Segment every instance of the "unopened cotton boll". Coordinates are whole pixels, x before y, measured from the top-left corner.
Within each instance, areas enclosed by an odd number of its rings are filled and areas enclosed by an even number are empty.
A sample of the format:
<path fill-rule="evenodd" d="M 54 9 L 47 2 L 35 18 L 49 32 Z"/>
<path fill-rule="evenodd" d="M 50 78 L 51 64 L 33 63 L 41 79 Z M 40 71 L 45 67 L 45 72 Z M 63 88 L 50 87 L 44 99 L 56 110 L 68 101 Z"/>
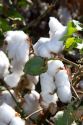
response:
<path fill-rule="evenodd" d="M 0 106 L 2 103 L 6 103 L 12 107 L 15 107 L 16 105 L 16 104 L 10 93 L 6 90 L 4 92 L 3 90 L 0 94 Z M 15 98 L 15 94 L 13 90 L 10 90 L 10 91 L 13 95 Z"/>
<path fill-rule="evenodd" d="M 80 88 L 83 89 L 83 80 L 80 80 L 79 83 Z"/>
<path fill-rule="evenodd" d="M 7 57 L 4 52 L 0 50 L 0 78 L 2 78 L 8 74 L 9 73 L 8 69 L 10 65 L 9 61 Z"/>
<path fill-rule="evenodd" d="M 40 76 L 40 81 L 42 93 L 43 91 L 45 94 L 45 92 L 49 93 L 53 93 L 56 88 L 53 78 L 53 77 L 46 72 L 47 73 L 42 73 Z"/>
<path fill-rule="evenodd" d="M 24 102 L 23 106 L 24 112 L 29 115 L 30 114 L 39 109 L 40 109 L 40 106 L 39 101 L 40 97 L 39 93 L 34 90 L 32 90 L 30 94 L 26 94 L 24 97 L 25 104 Z M 36 116 L 37 116 L 37 114 L 32 116 L 34 118 Z"/>
<path fill-rule="evenodd" d="M 12 74 L 7 75 L 4 79 L 4 80 L 8 86 L 12 88 L 12 87 L 16 87 L 18 84 L 20 80 L 20 76 L 17 72 L 13 72 Z"/>
<path fill-rule="evenodd" d="M 20 118 L 21 117 L 15 117 L 11 120 L 10 125 L 25 125 L 25 121 Z"/>
<path fill-rule="evenodd" d="M 72 98 L 72 95 L 71 90 L 69 86 L 62 86 L 57 89 L 57 94 L 61 102 L 66 103 L 70 102 Z"/>
<path fill-rule="evenodd" d="M 52 60 L 48 61 L 48 68 L 47 73 L 54 77 L 57 72 L 60 68 L 64 68 L 64 63 L 63 65 L 62 61 L 58 60 Z"/>
<path fill-rule="evenodd" d="M 57 88 L 61 87 L 66 86 L 70 87 L 70 84 L 67 72 L 66 70 L 60 70 L 56 73 L 55 78 L 55 83 Z"/>
<path fill-rule="evenodd" d="M 0 107 L 0 121 L 5 123 L 8 124 L 9 124 L 10 121 L 14 118 L 16 114 L 15 110 L 5 103 L 3 103 Z"/>
<path fill-rule="evenodd" d="M 48 108 L 49 104 L 52 103 L 56 104 L 57 100 L 58 102 L 58 97 L 56 93 L 54 94 L 46 92 L 41 92 L 41 98 L 42 96 L 41 105 L 44 106 L 46 108 Z"/>

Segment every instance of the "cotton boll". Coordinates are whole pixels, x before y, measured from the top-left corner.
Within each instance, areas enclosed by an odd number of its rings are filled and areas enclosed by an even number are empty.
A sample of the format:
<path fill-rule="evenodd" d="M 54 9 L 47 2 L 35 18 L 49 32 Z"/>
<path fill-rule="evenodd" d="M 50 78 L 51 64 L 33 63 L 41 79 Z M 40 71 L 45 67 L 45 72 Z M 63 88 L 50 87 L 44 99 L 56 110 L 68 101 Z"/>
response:
<path fill-rule="evenodd" d="M 48 45 L 45 44 L 41 45 L 38 49 L 38 56 L 40 56 L 46 58 L 51 58 L 51 54 L 47 48 L 47 46 Z"/>
<path fill-rule="evenodd" d="M 26 94 L 24 97 L 25 103 L 23 104 L 23 108 L 26 114 L 28 114 L 28 115 L 41 108 L 40 107 L 39 101 L 40 97 L 39 93 L 34 90 L 32 90 L 30 94 Z M 37 116 L 38 115 L 33 115 L 33 117 Z"/>
<path fill-rule="evenodd" d="M 49 93 L 53 93 L 56 88 L 54 81 L 52 76 L 51 76 L 46 72 L 47 73 L 42 73 L 40 76 L 40 81 L 42 93 L 43 91 L 45 94 L 45 92 Z"/>
<path fill-rule="evenodd" d="M 70 87 L 70 84 L 67 72 L 66 70 L 60 70 L 56 73 L 55 78 L 55 83 L 57 88 L 64 86 L 66 86 Z"/>
<path fill-rule="evenodd" d="M 80 88 L 83 89 L 83 80 L 80 80 L 79 83 Z"/>
<path fill-rule="evenodd" d="M 41 104 L 44 108 L 48 108 L 49 104 L 52 103 L 56 104 L 57 100 L 58 102 L 58 97 L 56 93 L 54 94 L 53 94 L 46 92 L 41 92 L 41 98 L 42 96 Z"/>
<path fill-rule="evenodd" d="M 58 60 L 51 60 L 49 61 L 48 62 L 48 68 L 47 73 L 54 77 L 55 77 L 55 75 L 60 68 L 64 68 L 64 63 L 63 65 L 62 61 Z"/>
<path fill-rule="evenodd" d="M 9 73 L 8 69 L 10 65 L 9 61 L 7 57 L 4 52 L 0 50 L 0 78 L 2 78 L 8 74 Z"/>
<path fill-rule="evenodd" d="M 10 123 L 10 125 L 25 125 L 25 121 L 23 120 L 19 117 L 14 117 Z"/>
<path fill-rule="evenodd" d="M 71 90 L 69 86 L 62 86 L 57 89 L 57 94 L 61 102 L 66 103 L 70 102 L 72 98 L 72 95 Z"/>
<path fill-rule="evenodd" d="M 8 124 L 9 124 L 10 121 L 14 118 L 16 114 L 15 110 L 5 103 L 3 103 L 0 107 L 0 121 L 5 123 Z"/>
<path fill-rule="evenodd" d="M 35 43 L 33 47 L 34 49 L 34 53 L 37 54 L 39 52 L 37 52 L 39 47 L 43 44 L 49 41 L 50 39 L 51 38 L 40 37 L 40 39 Z"/>
<path fill-rule="evenodd" d="M 63 49 L 63 41 L 59 41 L 54 38 L 53 37 L 49 43 L 48 41 L 47 48 L 50 52 L 57 53 L 61 52 Z"/>
<path fill-rule="evenodd" d="M 12 88 L 12 87 L 16 87 L 18 84 L 20 80 L 20 76 L 17 72 L 13 72 L 12 74 L 7 75 L 4 79 L 4 80 L 8 86 Z"/>
<path fill-rule="evenodd" d="M 4 92 L 3 90 L 0 94 L 0 106 L 2 103 L 6 103 L 12 107 L 15 107 L 16 105 L 16 104 L 11 95 L 6 89 Z M 15 97 L 15 94 L 13 90 L 10 90 L 14 97 Z"/>
<path fill-rule="evenodd" d="M 49 26 L 51 32 L 56 32 L 58 30 L 63 28 L 63 25 L 54 17 L 50 17 Z"/>

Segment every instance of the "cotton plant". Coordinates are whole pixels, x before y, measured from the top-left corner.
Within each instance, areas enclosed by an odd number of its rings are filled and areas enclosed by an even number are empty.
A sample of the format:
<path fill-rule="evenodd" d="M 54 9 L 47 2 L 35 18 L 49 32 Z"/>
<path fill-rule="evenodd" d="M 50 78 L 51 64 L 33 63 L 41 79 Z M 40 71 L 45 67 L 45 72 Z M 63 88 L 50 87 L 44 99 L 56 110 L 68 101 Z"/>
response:
<path fill-rule="evenodd" d="M 29 53 L 30 45 L 29 36 L 27 35 L 22 31 L 8 31 L 5 35 L 5 39 L 7 47 L 6 46 L 7 50 L 6 48 L 8 55 L 8 56 L 11 61 L 11 67 L 12 67 L 11 71 L 12 73 L 6 76 L 4 79 L 8 86 L 12 87 L 16 87 L 17 86 L 19 81 L 20 81 L 20 77 L 24 74 L 23 71 L 24 66 L 25 64 L 29 59 Z"/>
<path fill-rule="evenodd" d="M 1 50 L 0 51 L 0 78 L 2 79 L 9 74 L 9 69 L 10 65 L 9 60 L 5 53 Z"/>

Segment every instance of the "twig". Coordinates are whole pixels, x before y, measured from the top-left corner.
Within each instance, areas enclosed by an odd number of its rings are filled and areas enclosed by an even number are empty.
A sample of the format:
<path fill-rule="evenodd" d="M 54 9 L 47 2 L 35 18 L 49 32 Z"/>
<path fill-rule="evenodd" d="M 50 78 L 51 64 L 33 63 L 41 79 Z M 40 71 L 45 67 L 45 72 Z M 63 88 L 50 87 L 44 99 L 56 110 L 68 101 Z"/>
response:
<path fill-rule="evenodd" d="M 77 93 L 74 87 L 71 85 L 71 87 L 73 91 L 77 98 L 78 99 L 80 100 L 80 98 Z"/>
<path fill-rule="evenodd" d="M 54 125 L 52 122 L 47 119 L 45 121 L 50 125 Z"/>
<path fill-rule="evenodd" d="M 25 120 L 29 119 L 31 116 L 43 110 L 42 108 L 40 109 L 35 111 L 29 115 L 25 117 Z"/>

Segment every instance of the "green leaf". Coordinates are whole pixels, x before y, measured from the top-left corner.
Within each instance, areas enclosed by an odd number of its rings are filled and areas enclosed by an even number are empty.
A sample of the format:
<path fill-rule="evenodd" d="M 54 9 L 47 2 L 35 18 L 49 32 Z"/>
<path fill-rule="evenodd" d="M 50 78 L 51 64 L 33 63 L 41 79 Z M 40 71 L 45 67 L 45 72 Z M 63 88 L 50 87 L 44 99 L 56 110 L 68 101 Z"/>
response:
<path fill-rule="evenodd" d="M 67 28 L 67 36 L 69 36 L 73 35 L 73 32 L 74 34 L 77 30 L 72 21 L 70 21 L 69 23 L 68 21 Z"/>
<path fill-rule="evenodd" d="M 0 30 L 1 32 L 5 32 L 11 29 L 8 23 L 5 19 L 1 18 L 0 19 Z"/>
<path fill-rule="evenodd" d="M 55 124 L 58 125 L 71 125 L 71 124 L 75 119 L 74 115 L 74 111 L 72 107 L 72 106 L 69 105 L 67 108 L 66 110 L 65 108 L 63 115 L 62 115 L 56 119 L 55 120 Z"/>
<path fill-rule="evenodd" d="M 73 37 L 71 37 L 67 39 L 65 45 L 66 50 L 67 49 L 71 47 L 75 42 L 75 38 Z"/>
<path fill-rule="evenodd" d="M 36 56 L 32 58 L 25 64 L 24 71 L 26 74 L 35 75 L 40 75 L 42 73 L 46 72 L 47 68 L 47 66 L 46 62 L 43 58 Z"/>

